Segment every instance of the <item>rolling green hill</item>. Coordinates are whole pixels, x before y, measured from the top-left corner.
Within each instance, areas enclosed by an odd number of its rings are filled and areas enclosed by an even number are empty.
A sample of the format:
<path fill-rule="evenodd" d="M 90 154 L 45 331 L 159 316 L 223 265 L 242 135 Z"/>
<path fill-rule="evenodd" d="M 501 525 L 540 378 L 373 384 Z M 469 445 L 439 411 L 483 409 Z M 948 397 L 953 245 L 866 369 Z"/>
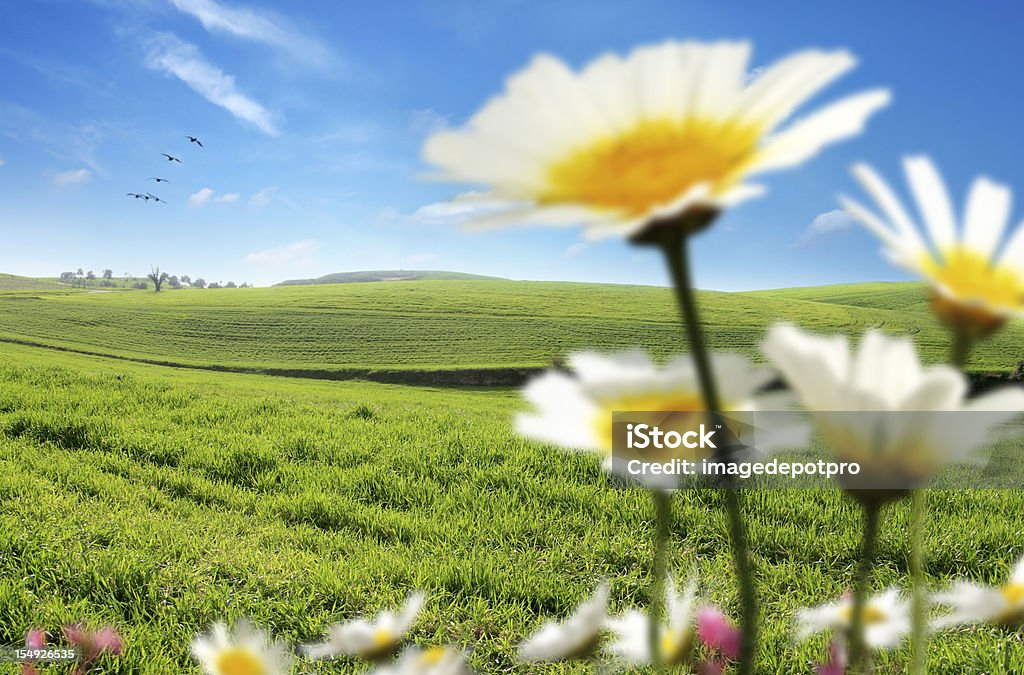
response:
<path fill-rule="evenodd" d="M 613 350 L 640 346 L 663 358 L 686 349 L 671 292 L 665 288 L 624 285 L 470 280 L 365 283 L 228 290 L 188 290 L 160 293 L 137 291 L 111 293 L 0 293 L 0 339 L 162 363 L 259 371 L 287 370 L 291 374 L 343 375 L 352 369 L 443 370 L 539 367 L 578 349 Z M 938 361 L 947 358 L 948 334 L 930 317 L 920 284 L 858 284 L 842 286 L 745 293 L 701 292 L 700 297 L 707 336 L 713 349 L 736 350 L 755 357 L 766 327 L 785 319 L 813 329 L 857 334 L 869 326 L 912 336 L 927 359 Z M 1024 326 L 1017 322 L 977 348 L 971 366 L 974 370 L 1008 371 L 1024 356 Z"/>
<path fill-rule="evenodd" d="M 374 271 L 363 271 L 336 273 L 326 275 L 313 279 L 305 279 L 287 280 L 274 285 L 278 286 L 324 284 L 388 281 L 450 280 L 497 280 L 497 277 L 446 271 L 418 270 L 378 270 Z"/>

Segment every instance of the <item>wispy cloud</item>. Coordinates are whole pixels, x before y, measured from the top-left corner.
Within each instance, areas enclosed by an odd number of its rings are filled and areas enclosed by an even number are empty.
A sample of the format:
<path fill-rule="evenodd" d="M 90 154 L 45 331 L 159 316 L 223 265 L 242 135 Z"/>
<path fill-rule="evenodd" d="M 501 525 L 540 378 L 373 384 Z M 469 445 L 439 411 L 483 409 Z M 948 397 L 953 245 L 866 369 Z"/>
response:
<path fill-rule="evenodd" d="M 803 246 L 814 240 L 827 234 L 847 229 L 857 222 L 849 212 L 839 209 L 835 209 L 820 214 L 814 218 L 797 241 L 792 245 L 796 247 Z"/>
<path fill-rule="evenodd" d="M 316 240 L 303 240 L 289 244 L 248 254 L 245 258 L 246 263 L 267 266 L 305 266 L 313 262 L 315 255 L 319 251 L 320 245 Z"/>
<path fill-rule="evenodd" d="M 214 193 L 214 190 L 208 187 L 203 187 L 203 188 L 189 196 L 187 203 L 190 207 L 199 208 L 206 205 L 211 199 Z"/>
<path fill-rule="evenodd" d="M 244 7 L 231 7 L 213 0 L 171 0 L 171 4 L 179 10 L 196 18 L 207 31 L 224 33 L 281 49 L 295 58 L 319 66 L 326 66 L 331 60 L 330 50 L 318 40 L 291 27 L 285 18 L 276 14 Z"/>
<path fill-rule="evenodd" d="M 239 193 L 227 193 L 216 197 L 213 201 L 220 203 L 233 203 L 238 201 L 240 197 Z"/>
<path fill-rule="evenodd" d="M 561 255 L 561 258 L 566 259 L 573 258 L 579 255 L 588 249 L 590 246 L 589 242 L 577 242 L 566 248 Z"/>
<path fill-rule="evenodd" d="M 276 186 L 274 187 L 264 187 L 252 195 L 249 200 L 249 205 L 259 208 L 265 207 L 271 202 L 273 195 L 278 189 Z"/>
<path fill-rule="evenodd" d="M 71 170 L 55 173 L 52 177 L 52 185 L 59 187 L 65 187 L 87 183 L 91 180 L 92 173 L 87 168 L 81 168 L 76 170 Z"/>
<path fill-rule="evenodd" d="M 484 194 L 479 192 L 468 192 L 457 195 L 452 201 L 431 203 L 420 207 L 404 219 L 414 223 L 436 225 L 459 225 L 479 217 L 494 213 L 508 208 L 509 203 L 492 200 L 488 200 Z"/>
<path fill-rule="evenodd" d="M 426 109 L 421 109 L 413 110 L 411 114 L 411 119 L 409 127 L 412 133 L 419 136 L 424 136 L 449 128 L 451 115 L 447 115 L 439 113 L 432 108 Z"/>
<path fill-rule="evenodd" d="M 2 159 L 0 159 L 0 167 L 2 167 L 7 164 L 6 160 Z"/>
<path fill-rule="evenodd" d="M 251 124 L 268 135 L 275 136 L 280 133 L 275 121 L 276 115 L 255 100 L 241 93 L 236 86 L 234 77 L 225 73 L 205 60 L 196 46 L 185 42 L 170 33 L 160 33 L 152 38 L 145 66 L 179 79 L 212 103 L 226 109 L 237 118 Z"/>

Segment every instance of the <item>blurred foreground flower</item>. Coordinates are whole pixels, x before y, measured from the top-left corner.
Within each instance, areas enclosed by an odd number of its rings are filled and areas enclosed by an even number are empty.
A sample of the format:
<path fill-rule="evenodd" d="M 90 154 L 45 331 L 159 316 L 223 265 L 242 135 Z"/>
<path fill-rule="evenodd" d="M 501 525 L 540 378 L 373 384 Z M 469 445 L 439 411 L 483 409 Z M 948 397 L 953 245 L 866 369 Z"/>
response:
<path fill-rule="evenodd" d="M 244 619 L 235 624 L 233 631 L 229 631 L 224 623 L 218 622 L 212 626 L 209 634 L 197 638 L 192 645 L 192 655 L 208 675 L 283 675 L 290 670 L 294 658 L 286 645 L 272 638 L 269 634 Z"/>
<path fill-rule="evenodd" d="M 790 325 L 783 324 L 772 327 L 761 349 L 781 371 L 811 415 L 822 436 L 841 461 L 859 463 L 860 474 L 843 476 L 844 485 L 860 500 L 881 501 L 903 495 L 908 487 L 921 483 L 952 462 L 967 460 L 971 450 L 985 443 L 985 431 L 1024 410 L 1024 391 L 1016 387 L 1007 387 L 967 401 L 968 384 L 962 372 L 947 366 L 922 367 L 910 339 L 891 337 L 876 331 L 866 331 L 856 351 L 852 351 L 845 336 L 818 337 L 801 331 Z M 959 415 L 934 415 L 934 411 L 974 411 L 969 425 Z"/>
<path fill-rule="evenodd" d="M 605 457 L 605 469 L 625 471 L 620 464 L 628 459 L 625 455 L 618 455 L 614 464 L 611 456 L 613 440 L 612 418 L 615 411 L 692 412 L 703 418 L 706 410 L 693 360 L 688 356 L 677 357 L 659 369 L 644 352 L 634 351 L 604 356 L 590 352 L 573 354 L 569 360 L 573 373 L 550 371 L 533 379 L 524 389 L 524 397 L 538 409 L 536 414 L 520 414 L 516 420 L 516 430 L 522 435 L 569 449 L 594 451 Z M 779 399 L 775 396 L 759 397 L 754 393 L 774 377 L 768 369 L 753 367 L 743 356 L 732 354 L 712 354 L 713 365 L 720 378 L 724 410 L 756 410 Z M 665 462 L 681 457 L 682 448 L 651 448 L 640 451 L 644 455 L 635 458 L 653 462 Z M 665 476 L 650 476 L 650 487 L 665 487 Z M 695 448 L 687 459 L 699 459 L 711 452 Z"/>
<path fill-rule="evenodd" d="M 370 675 L 470 675 L 472 672 L 465 662 L 465 658 L 462 652 L 446 647 L 431 647 L 426 649 L 414 648 L 407 649 L 395 664 L 380 667 L 373 671 Z"/>
<path fill-rule="evenodd" d="M 864 642 L 867 646 L 878 649 L 894 649 L 911 630 L 910 605 L 901 595 L 899 589 L 892 588 L 867 600 L 863 612 Z M 800 610 L 797 615 L 797 636 L 801 641 L 823 630 L 831 630 L 847 637 L 853 622 L 853 599 L 847 595 L 840 601 L 812 608 Z"/>
<path fill-rule="evenodd" d="M 599 587 L 592 598 L 580 604 L 572 615 L 562 622 L 549 621 L 520 646 L 518 656 L 521 661 L 558 661 L 586 657 L 592 654 L 597 645 L 606 620 L 609 588 L 606 583 Z"/>
<path fill-rule="evenodd" d="M 425 601 L 425 595 L 420 591 L 410 596 L 401 610 L 397 614 L 389 610 L 382 612 L 372 621 L 360 619 L 328 628 L 328 638 L 325 642 L 303 645 L 302 650 L 304 654 L 313 659 L 334 658 L 341 656 L 353 656 L 374 660 L 386 658 L 395 652 L 405 634 L 414 622 L 422 608 Z"/>
<path fill-rule="evenodd" d="M 950 606 L 952 610 L 950 614 L 935 619 L 932 623 L 934 629 L 943 629 L 955 626 L 987 622 L 1002 624 L 1019 624 L 1024 622 L 1024 556 L 1015 565 L 1006 584 L 995 588 L 987 587 L 968 581 L 957 581 L 947 591 L 933 595 L 932 601 L 938 604 Z"/>
<path fill-rule="evenodd" d="M 697 636 L 701 643 L 717 654 L 729 660 L 736 660 L 739 656 L 742 636 L 740 632 L 718 607 L 705 607 L 698 610 L 696 617 Z"/>
<path fill-rule="evenodd" d="M 883 218 L 845 196 L 840 198 L 845 208 L 880 238 L 891 261 L 925 278 L 936 291 L 932 306 L 940 319 L 955 330 L 965 332 L 969 338 L 982 336 L 1000 327 L 1011 316 L 1024 316 L 1024 227 L 1019 227 L 996 256 L 1010 217 L 1011 195 L 1010 189 L 983 177 L 975 179 L 968 196 L 962 225 L 958 228 L 952 204 L 943 180 L 930 160 L 923 156 L 905 158 L 904 165 L 906 176 L 925 224 L 932 246 L 927 245 L 910 216 L 885 181 L 866 164 L 857 164 L 853 170 L 855 176 L 882 211 Z"/>
<path fill-rule="evenodd" d="M 846 671 L 846 656 L 845 651 L 841 643 L 837 640 L 833 639 L 829 645 L 829 661 L 814 665 L 814 675 L 845 675 Z"/>
<path fill-rule="evenodd" d="M 855 65 L 855 59 L 845 51 L 826 52 L 809 50 L 790 55 L 751 79 L 748 70 L 750 44 L 743 42 L 670 42 L 636 49 L 626 58 L 607 53 L 576 74 L 557 58 L 539 54 L 528 68 L 508 79 L 506 93 L 491 100 L 462 130 L 437 132 L 424 143 L 424 158 L 442 169 L 441 179 L 489 185 L 492 190 L 483 197 L 499 204 L 479 222 L 497 224 L 520 222 L 556 225 L 587 224 L 589 236 L 634 235 L 655 221 L 678 220 L 693 209 L 685 228 L 692 232 L 710 223 L 717 211 L 762 193 L 762 187 L 743 182 L 750 175 L 799 165 L 826 145 L 860 133 L 868 117 L 890 100 L 887 91 L 875 90 L 848 97 L 773 133 L 800 106 Z"/>
<path fill-rule="evenodd" d="M 668 613 L 667 622 L 660 626 L 658 649 L 661 663 L 668 666 L 677 666 L 688 662 L 695 637 L 693 605 L 696 591 L 696 577 L 691 577 L 684 594 L 678 595 L 670 578 L 668 583 L 667 604 Z M 628 665 L 644 665 L 652 662 L 651 619 L 648 615 L 637 610 L 630 610 L 622 616 L 608 619 L 608 628 L 614 633 L 614 639 L 607 650 Z"/>

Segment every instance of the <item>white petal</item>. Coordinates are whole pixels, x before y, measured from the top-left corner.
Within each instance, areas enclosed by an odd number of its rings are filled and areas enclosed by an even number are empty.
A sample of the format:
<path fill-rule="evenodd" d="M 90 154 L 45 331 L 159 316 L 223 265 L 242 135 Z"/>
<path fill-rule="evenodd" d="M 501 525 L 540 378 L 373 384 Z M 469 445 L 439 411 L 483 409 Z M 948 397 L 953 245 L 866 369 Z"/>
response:
<path fill-rule="evenodd" d="M 936 247 L 940 252 L 955 247 L 957 240 L 954 210 L 945 184 L 937 169 L 927 156 L 916 156 L 904 158 L 905 172 L 926 226 Z"/>
<path fill-rule="evenodd" d="M 791 55 L 768 67 L 745 91 L 740 109 L 741 118 L 746 121 L 763 124 L 766 129 L 773 128 L 817 92 L 852 68 L 857 61 L 847 52 L 841 51 L 827 53 L 813 50 L 809 50 Z"/>
<path fill-rule="evenodd" d="M 1021 223 L 1010 238 L 999 259 L 999 264 L 1016 271 L 1020 274 L 1024 274 L 1024 223 Z"/>
<path fill-rule="evenodd" d="M 973 182 L 968 198 L 964 219 L 964 231 L 962 235 L 962 243 L 968 249 L 986 258 L 991 258 L 1002 237 L 1008 221 L 1012 197 L 1010 190 L 1004 185 L 998 184 L 984 177 L 979 177 Z"/>
<path fill-rule="evenodd" d="M 908 247 L 920 251 L 925 251 L 926 247 L 917 230 L 903 206 L 886 182 L 869 166 L 863 163 L 858 163 L 853 166 L 853 173 L 864 188 L 872 197 Z"/>

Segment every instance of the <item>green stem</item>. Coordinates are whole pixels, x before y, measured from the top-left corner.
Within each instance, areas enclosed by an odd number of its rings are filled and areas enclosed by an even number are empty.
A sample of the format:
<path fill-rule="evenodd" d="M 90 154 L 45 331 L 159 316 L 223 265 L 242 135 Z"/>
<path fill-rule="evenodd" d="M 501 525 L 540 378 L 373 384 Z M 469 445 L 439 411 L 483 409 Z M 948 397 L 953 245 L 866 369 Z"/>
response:
<path fill-rule="evenodd" d="M 666 227 L 660 244 L 667 261 L 695 365 L 706 409 L 711 415 L 711 423 L 714 424 L 722 408 L 698 314 L 698 310 L 689 268 L 688 235 L 676 228 Z M 740 588 L 742 639 L 738 674 L 749 675 L 752 671 L 757 646 L 758 628 L 758 611 L 753 564 L 750 554 L 747 529 L 744 521 L 738 491 L 729 482 L 724 489 L 727 516 L 729 523 L 732 553 L 736 565 Z M 715 460 L 723 462 L 729 461 L 727 446 L 723 444 L 716 452 Z"/>
<path fill-rule="evenodd" d="M 923 565 L 923 535 L 926 506 L 926 492 L 922 489 L 914 489 L 911 494 L 910 533 L 911 554 L 910 569 L 912 584 L 912 644 L 911 675 L 922 675 L 926 672 L 927 638 L 925 627 L 925 595 Z"/>
<path fill-rule="evenodd" d="M 866 673 L 868 656 L 864 638 L 864 621 L 869 575 L 874 562 L 879 527 L 880 505 L 873 502 L 863 504 L 864 526 L 861 553 L 854 579 L 850 639 L 850 673 Z"/>
<path fill-rule="evenodd" d="M 967 361 L 973 344 L 973 340 L 966 330 L 959 328 L 951 330 L 953 334 L 951 348 L 950 361 L 953 366 L 961 370 L 965 370 Z"/>
<path fill-rule="evenodd" d="M 666 594 L 667 564 L 672 522 L 671 509 L 671 493 L 655 489 L 650 491 L 654 502 L 656 514 L 655 549 L 652 573 L 650 607 L 649 644 L 652 664 L 657 672 L 662 672 L 665 666 L 661 646 L 661 628 L 666 612 Z"/>

